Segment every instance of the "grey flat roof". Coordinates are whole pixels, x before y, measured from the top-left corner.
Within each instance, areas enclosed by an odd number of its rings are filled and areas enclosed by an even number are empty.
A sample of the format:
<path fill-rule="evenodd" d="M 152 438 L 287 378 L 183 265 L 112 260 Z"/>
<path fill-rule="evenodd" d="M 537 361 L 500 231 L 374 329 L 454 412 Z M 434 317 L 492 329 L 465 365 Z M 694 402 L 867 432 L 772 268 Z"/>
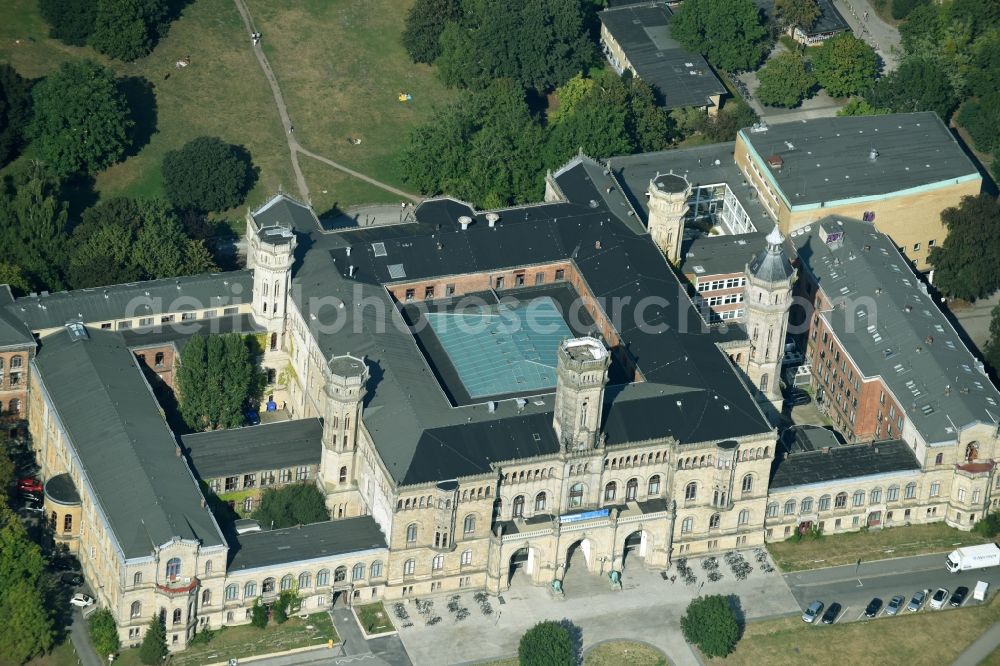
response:
<path fill-rule="evenodd" d="M 758 168 L 767 175 L 788 205 L 796 209 L 809 209 L 854 200 L 879 200 L 919 188 L 927 189 L 981 178 L 979 171 L 935 112 L 920 112 L 873 116 L 817 118 L 798 122 L 770 125 L 766 131 L 755 132 L 745 128 L 739 133 L 752 149 Z M 778 155 L 784 163 L 780 169 L 773 169 L 766 164 L 771 155 Z M 877 150 L 877 158 L 872 161 L 870 153 Z"/>
<path fill-rule="evenodd" d="M 821 313 L 865 378 L 881 376 L 926 443 L 956 441 L 958 430 L 975 423 L 995 424 L 1000 416 L 1000 394 L 990 381 L 981 363 L 968 349 L 892 241 L 869 223 L 839 217 L 829 217 L 793 233 L 790 240 L 797 246 L 799 263 L 811 273 L 830 300 L 846 299 L 847 307 L 838 307 Z M 845 232 L 840 246 L 825 244 L 820 237 L 820 228 Z"/>
<path fill-rule="evenodd" d="M 234 542 L 230 545 L 228 571 L 232 572 L 296 562 L 313 559 L 387 548 L 385 538 L 378 524 L 369 515 L 353 518 L 319 523 L 269 531 L 253 532 L 235 536 Z"/>
<path fill-rule="evenodd" d="M 793 452 L 802 452 L 817 451 L 823 448 L 831 448 L 846 445 L 846 440 L 838 433 L 828 428 L 814 425 L 798 425 L 787 428 L 782 434 L 781 441 L 786 451 Z"/>
<path fill-rule="evenodd" d="M 820 450 L 790 453 L 785 459 L 778 458 L 769 486 L 772 490 L 802 485 L 856 479 L 863 477 L 895 472 L 920 470 L 920 466 L 914 454 L 904 440 L 888 440 L 870 444 L 863 444 L 831 448 L 827 453 Z"/>
<path fill-rule="evenodd" d="M 768 233 L 774 226 L 774 222 L 765 210 L 734 161 L 735 141 L 694 147 L 625 156 L 612 157 L 608 161 L 617 183 L 633 205 L 644 217 L 648 218 L 647 192 L 649 183 L 657 174 L 673 173 L 685 176 L 693 187 L 727 183 L 758 232 Z"/>
<path fill-rule="evenodd" d="M 176 537 L 200 541 L 204 547 L 226 544 L 183 457 L 177 455 L 177 445 L 131 352 L 117 333 L 88 328 L 89 338 L 73 340 L 65 330 L 42 337 L 40 353 L 34 358 L 35 380 L 45 389 L 88 478 L 96 498 L 126 558 L 149 556 L 155 548 Z"/>
<path fill-rule="evenodd" d="M 849 25 L 831 0 L 816 0 L 821 13 L 814 26 L 805 33 L 809 36 L 820 35 L 826 33 L 832 33 L 845 31 L 850 29 Z M 774 0 L 754 0 L 755 4 L 770 17 L 774 17 Z"/>
<path fill-rule="evenodd" d="M 663 97 L 665 107 L 669 109 L 690 106 L 714 106 L 710 96 L 727 94 L 727 90 L 702 55 L 687 51 L 671 37 L 669 25 L 672 14 L 664 2 L 649 2 L 607 9 L 598 13 L 599 18 L 620 46 L 641 79 L 656 88 Z"/>
<path fill-rule="evenodd" d="M 252 275 L 250 271 L 235 271 L 225 273 L 207 274 L 91 288 L 18 298 L 5 308 L 34 331 L 58 327 L 73 321 L 94 322 L 132 317 L 153 316 L 162 313 L 224 307 L 248 302 L 252 295 Z"/>
<path fill-rule="evenodd" d="M 756 233 L 736 235 L 701 236 L 683 243 L 680 270 L 685 274 L 701 277 L 730 273 L 742 272 L 747 264 L 765 247 L 765 233 Z"/>
<path fill-rule="evenodd" d="M 228 475 L 293 467 L 303 465 L 319 465 L 322 448 L 322 423 L 316 418 L 271 423 L 232 429 L 189 434 L 181 437 L 182 442 L 196 472 L 201 479 L 217 478 Z"/>

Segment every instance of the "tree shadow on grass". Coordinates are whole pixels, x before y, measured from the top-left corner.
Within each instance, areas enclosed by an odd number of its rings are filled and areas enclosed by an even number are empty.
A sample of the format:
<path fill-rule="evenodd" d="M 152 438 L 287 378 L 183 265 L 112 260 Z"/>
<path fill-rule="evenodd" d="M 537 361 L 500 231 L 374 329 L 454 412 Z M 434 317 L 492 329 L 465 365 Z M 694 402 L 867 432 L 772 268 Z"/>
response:
<path fill-rule="evenodd" d="M 245 171 L 246 177 L 243 187 L 243 196 L 252 191 L 259 178 L 260 172 L 260 168 L 253 163 L 251 154 L 244 145 L 232 145 L 232 150 L 234 157 L 245 165 L 246 169 Z"/>
<path fill-rule="evenodd" d="M 149 80 L 139 76 L 129 76 L 119 80 L 118 85 L 124 95 L 129 106 L 131 118 L 134 124 L 129 133 L 130 145 L 125 154 L 126 158 L 136 155 L 144 147 L 148 144 L 153 134 L 158 131 L 157 124 L 158 118 L 156 97 L 154 86 Z"/>
<path fill-rule="evenodd" d="M 68 204 L 68 217 L 67 232 L 71 233 L 80 222 L 83 212 L 97 203 L 100 197 L 95 188 L 95 180 L 93 176 L 88 174 L 77 174 L 67 179 L 62 181 L 60 185 L 60 198 Z"/>

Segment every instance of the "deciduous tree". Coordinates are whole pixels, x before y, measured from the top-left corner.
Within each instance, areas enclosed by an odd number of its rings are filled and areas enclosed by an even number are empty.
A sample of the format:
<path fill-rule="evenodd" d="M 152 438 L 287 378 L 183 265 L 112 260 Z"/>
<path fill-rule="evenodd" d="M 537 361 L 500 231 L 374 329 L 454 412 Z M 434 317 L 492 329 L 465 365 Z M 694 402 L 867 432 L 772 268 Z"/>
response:
<path fill-rule="evenodd" d="M 819 85 L 834 97 L 844 97 L 860 93 L 868 88 L 874 81 L 878 71 L 878 61 L 875 51 L 870 45 L 848 33 L 843 33 L 826 41 L 812 56 L 812 67 Z"/>
<path fill-rule="evenodd" d="M 251 609 L 251 625 L 259 629 L 263 629 L 267 626 L 268 620 L 268 608 L 261 603 L 261 599 L 259 597 L 254 600 L 254 603 Z"/>
<path fill-rule="evenodd" d="M 1000 92 L 995 92 L 978 99 L 974 99 L 965 103 L 958 115 L 958 121 L 969 133 L 977 150 L 988 153 L 995 153 L 1000 151 Z"/>
<path fill-rule="evenodd" d="M 672 37 L 688 49 L 703 54 L 714 66 L 731 71 L 755 69 L 767 53 L 771 40 L 760 10 L 751 0 L 686 0 L 674 16 L 670 24 Z"/>
<path fill-rule="evenodd" d="M 91 60 L 73 60 L 62 63 L 58 70 L 33 87 L 34 117 L 28 132 L 38 156 L 59 176 L 81 171 L 94 173 L 107 167 L 121 159 L 129 145 L 129 129 L 133 124 L 125 97 L 118 88 L 112 71 Z"/>
<path fill-rule="evenodd" d="M 16 514 L 8 508 L 6 502 L 0 500 L 0 578 L 4 583 L 0 588 L 0 616 L 3 620 L 3 629 L 0 633 L 0 653 L 5 661 L 12 663 L 23 663 L 50 650 L 54 643 L 54 630 L 52 618 L 46 606 L 42 582 L 44 563 L 39 547 L 28 536 Z M 0 498 L 5 497 L 5 492 L 0 491 Z"/>
<path fill-rule="evenodd" d="M 821 10 L 815 0 L 776 0 L 774 6 L 780 22 L 787 28 L 799 27 L 806 31 L 811 29 L 821 14 Z"/>
<path fill-rule="evenodd" d="M 242 147 L 224 143 L 217 137 L 199 137 L 185 144 L 181 149 L 169 152 L 164 156 L 162 168 L 166 193 L 171 202 L 179 208 L 202 212 L 227 210 L 240 204 L 256 180 L 256 172 L 248 152 Z"/>
<path fill-rule="evenodd" d="M 772 57 L 758 73 L 759 86 L 756 93 L 759 100 L 763 103 L 771 106 L 786 107 L 798 106 L 809 95 L 816 85 L 816 78 L 809 69 L 802 56 L 794 52 L 784 52 Z"/>
<path fill-rule="evenodd" d="M 88 620 L 88 630 L 96 653 L 101 657 L 117 654 L 120 648 L 120 642 L 114 617 L 110 611 L 102 608 L 92 613 Z"/>
<path fill-rule="evenodd" d="M 167 17 L 167 6 L 163 0 L 97 0 L 97 8 L 93 33 L 90 38 L 90 44 L 98 51 L 116 59 L 129 62 L 149 54 L 156 43 L 160 27 Z"/>
<path fill-rule="evenodd" d="M 933 58 L 910 57 L 905 59 L 898 69 L 891 74 L 880 79 L 865 95 L 866 100 L 876 108 L 889 108 L 896 112 L 935 111 L 947 123 L 957 103 L 955 92 L 947 72 Z"/>
<path fill-rule="evenodd" d="M 932 248 L 929 255 L 929 262 L 935 267 L 934 284 L 946 295 L 971 301 L 992 294 L 1000 285 L 1000 271 L 997 271 L 996 257 L 1000 255 L 1000 206 L 995 198 L 987 193 L 972 197 L 964 197 L 959 206 L 945 209 L 940 215 L 949 232 L 944 242 Z"/>
<path fill-rule="evenodd" d="M 991 319 L 989 329 L 990 336 L 984 347 L 983 352 L 985 362 L 990 366 L 995 376 L 1000 375 L 1000 305 L 993 307 L 991 314 Z M 998 532 L 987 535 L 992 536 Z M 991 514 L 996 516 L 999 514 Z M 997 522 L 995 518 L 994 523 Z"/>
<path fill-rule="evenodd" d="M 275 529 L 326 521 L 330 519 L 325 503 L 325 497 L 313 483 L 294 483 L 278 489 L 269 488 L 264 491 L 260 504 L 253 514 L 253 519 L 258 521 L 267 529 Z"/>
<path fill-rule="evenodd" d="M 40 12 L 43 18 L 49 25 L 49 36 L 74 46 L 84 46 L 93 32 L 97 13 L 97 3 L 93 0 L 40 0 L 39 5 Z"/>
<path fill-rule="evenodd" d="M 732 652 L 740 636 L 740 628 L 739 623 L 727 597 L 720 595 L 713 595 L 705 597 L 698 597 L 690 602 L 684 615 L 681 619 L 681 627 L 685 640 L 696 645 L 707 657 L 724 657 Z"/>
<path fill-rule="evenodd" d="M 879 115 L 886 115 L 893 112 L 889 109 L 875 107 L 865 99 L 860 97 L 856 97 L 851 99 L 844 107 L 837 111 L 837 116 L 856 116 Z"/>
<path fill-rule="evenodd" d="M 32 109 L 31 87 L 29 82 L 21 77 L 13 67 L 5 63 L 0 63 L 0 168 L 17 156 L 24 143 L 26 130 L 31 119 Z"/>
<path fill-rule="evenodd" d="M 402 35 L 403 44 L 413 62 L 430 64 L 434 62 L 441 53 L 440 37 L 448 21 L 459 21 L 462 15 L 460 0 L 416 0 L 407 14 Z"/>
<path fill-rule="evenodd" d="M 181 350 L 181 361 L 177 374 L 177 381 L 181 413 L 187 425 L 194 430 L 238 427 L 245 424 L 245 411 L 250 404 L 259 400 L 265 379 L 258 368 L 247 338 L 237 334 L 226 335 L 192 336 Z"/>
<path fill-rule="evenodd" d="M 0 251 L 5 256 L 18 258 L 23 278 L 32 289 L 58 290 L 64 288 L 64 272 L 66 244 L 67 206 L 60 198 L 58 183 L 46 175 L 42 169 L 30 167 L 0 182 Z"/>
<path fill-rule="evenodd" d="M 518 661 L 521 666 L 574 666 L 577 662 L 576 656 L 571 638 L 567 629 L 559 623 L 552 621 L 544 621 L 537 624 L 523 634 L 520 640 L 518 651 Z"/>

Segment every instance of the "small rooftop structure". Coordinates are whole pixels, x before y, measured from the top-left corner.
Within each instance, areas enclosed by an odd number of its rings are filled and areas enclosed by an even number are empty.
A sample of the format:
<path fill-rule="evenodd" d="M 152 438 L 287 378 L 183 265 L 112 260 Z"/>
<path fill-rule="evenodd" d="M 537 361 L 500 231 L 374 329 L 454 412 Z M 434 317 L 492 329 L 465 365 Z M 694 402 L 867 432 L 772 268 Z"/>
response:
<path fill-rule="evenodd" d="M 294 562 L 303 562 L 342 555 L 368 553 L 387 549 L 385 537 L 375 520 L 370 515 L 280 529 L 239 534 L 230 545 L 230 560 L 227 571 L 236 572 Z"/>
<path fill-rule="evenodd" d="M 904 472 L 908 474 L 921 468 L 908 444 L 902 440 L 888 440 L 874 443 L 844 446 L 807 451 L 793 452 L 777 459 L 769 486 L 772 491 L 798 486 L 827 483 L 848 479 L 855 480 L 866 477 Z"/>

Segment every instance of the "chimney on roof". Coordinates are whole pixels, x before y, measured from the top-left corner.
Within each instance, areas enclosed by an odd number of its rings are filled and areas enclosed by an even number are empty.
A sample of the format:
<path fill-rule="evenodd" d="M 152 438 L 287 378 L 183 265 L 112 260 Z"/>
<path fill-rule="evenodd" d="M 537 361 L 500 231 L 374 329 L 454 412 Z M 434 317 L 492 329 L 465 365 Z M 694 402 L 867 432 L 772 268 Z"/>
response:
<path fill-rule="evenodd" d="M 351 247 L 349 246 L 347 247 L 346 248 L 346 256 L 351 256 Z"/>
<path fill-rule="evenodd" d="M 459 221 L 462 231 L 467 230 L 468 226 L 472 223 L 473 219 L 469 216 L 461 216 L 458 221 Z"/>
<path fill-rule="evenodd" d="M 879 156 L 879 152 L 874 148 L 872 148 L 869 153 L 869 160 L 873 162 L 877 160 Z"/>
<path fill-rule="evenodd" d="M 355 266 L 351 264 L 348 268 L 348 276 L 352 278 L 354 277 L 355 271 Z"/>
<path fill-rule="evenodd" d="M 767 163 L 772 169 L 779 170 L 783 167 L 783 159 L 780 155 L 774 154 L 767 158 Z"/>
<path fill-rule="evenodd" d="M 600 240 L 596 240 L 595 243 L 595 249 L 598 250 L 602 249 L 602 245 Z"/>

